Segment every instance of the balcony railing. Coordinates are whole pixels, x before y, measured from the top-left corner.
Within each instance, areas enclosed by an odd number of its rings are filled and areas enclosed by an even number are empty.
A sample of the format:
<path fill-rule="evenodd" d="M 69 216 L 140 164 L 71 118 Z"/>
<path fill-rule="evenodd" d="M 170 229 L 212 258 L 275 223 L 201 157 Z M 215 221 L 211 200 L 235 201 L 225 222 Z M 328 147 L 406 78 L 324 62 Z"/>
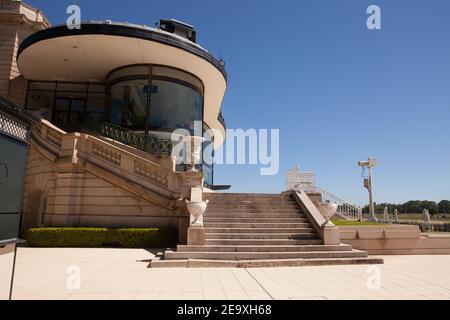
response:
<path fill-rule="evenodd" d="M 104 122 L 87 122 L 82 125 L 84 129 L 95 133 L 99 135 L 125 144 L 146 152 L 159 155 L 170 155 L 173 148 L 173 142 L 168 139 L 160 139 L 154 136 L 147 136 L 110 123 Z"/>

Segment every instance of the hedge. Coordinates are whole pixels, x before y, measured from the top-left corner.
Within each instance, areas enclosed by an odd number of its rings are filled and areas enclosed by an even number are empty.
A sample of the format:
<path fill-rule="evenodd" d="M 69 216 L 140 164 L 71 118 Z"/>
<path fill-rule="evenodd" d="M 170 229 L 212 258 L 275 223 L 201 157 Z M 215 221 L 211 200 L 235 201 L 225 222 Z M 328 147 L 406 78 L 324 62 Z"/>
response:
<path fill-rule="evenodd" d="M 419 226 L 421 232 L 450 232 L 450 222 L 433 222 L 413 221 L 402 221 L 394 222 L 392 223 L 398 224 L 415 225 Z"/>
<path fill-rule="evenodd" d="M 171 247 L 177 245 L 177 231 L 173 228 L 127 228 L 119 229 L 97 228 L 52 228 L 32 228 L 27 231 L 26 237 L 28 245 L 34 247 L 90 247 L 111 246 L 131 248 L 144 248 Z"/>

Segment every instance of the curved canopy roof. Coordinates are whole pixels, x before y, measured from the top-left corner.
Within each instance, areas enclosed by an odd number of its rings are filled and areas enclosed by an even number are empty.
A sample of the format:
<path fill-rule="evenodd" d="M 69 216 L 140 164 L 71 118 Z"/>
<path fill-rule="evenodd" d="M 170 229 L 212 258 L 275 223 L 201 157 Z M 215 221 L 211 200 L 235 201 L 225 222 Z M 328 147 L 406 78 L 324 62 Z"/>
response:
<path fill-rule="evenodd" d="M 29 80 L 52 81 L 97 82 L 103 82 L 108 73 L 118 67 L 135 64 L 154 64 L 165 65 L 181 69 L 189 72 L 201 79 L 204 85 L 204 118 L 207 125 L 211 128 L 220 130 L 224 138 L 224 128 L 218 119 L 221 104 L 226 88 L 227 76 L 223 65 L 214 57 L 200 46 L 179 36 L 158 29 L 128 24 L 108 23 L 83 23 L 80 29 L 70 30 L 64 25 L 54 27 L 37 32 L 25 39 L 21 44 L 18 51 L 18 67 L 22 75 Z M 215 147 L 220 146 L 224 140 L 216 136 L 214 143 Z"/>

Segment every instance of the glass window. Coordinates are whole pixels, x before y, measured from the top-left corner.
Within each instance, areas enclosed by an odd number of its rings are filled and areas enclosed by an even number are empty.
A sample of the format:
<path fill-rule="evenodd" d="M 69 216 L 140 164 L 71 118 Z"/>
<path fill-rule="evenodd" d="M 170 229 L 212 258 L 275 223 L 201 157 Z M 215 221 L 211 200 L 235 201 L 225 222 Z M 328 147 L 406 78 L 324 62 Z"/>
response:
<path fill-rule="evenodd" d="M 57 98 L 56 101 L 55 106 L 55 110 L 58 111 L 69 111 L 70 105 L 70 100 L 66 98 Z"/>
<path fill-rule="evenodd" d="M 132 66 L 121 68 L 118 69 L 112 72 L 108 75 L 107 82 L 110 82 L 116 79 L 118 79 L 122 77 L 131 76 L 136 76 L 143 75 L 148 76 L 149 74 L 149 69 L 150 71 L 149 65 L 138 65 L 136 66 Z"/>
<path fill-rule="evenodd" d="M 103 93 L 105 92 L 105 87 L 104 85 L 90 84 L 89 87 L 88 91 L 90 92 Z"/>
<path fill-rule="evenodd" d="M 204 183 L 207 187 L 213 185 L 213 166 L 214 152 L 212 144 L 213 144 L 213 138 L 210 133 L 208 126 L 204 125 L 203 128 L 204 131 L 203 136 L 205 140 L 203 143 L 203 160 L 202 171 L 204 174 Z"/>
<path fill-rule="evenodd" d="M 146 122 L 147 105 L 148 95 L 148 79 L 137 79 L 135 80 L 129 80 L 114 84 L 110 90 L 110 114 L 111 122 L 122 127 L 137 131 L 145 132 Z"/>
<path fill-rule="evenodd" d="M 151 103 L 149 119 L 149 130 L 161 130 L 170 131 L 176 128 L 183 128 L 189 130 L 192 134 L 194 131 L 194 121 L 198 121 L 199 129 L 197 132 L 201 132 L 203 101 L 201 94 L 194 89 L 178 83 L 160 80 L 152 80 Z"/>
<path fill-rule="evenodd" d="M 83 122 L 83 117 L 86 101 L 83 97 L 80 99 L 76 98 L 57 97 L 55 104 L 55 109 L 53 119 L 56 123 L 61 124 L 79 124 Z M 69 129 L 69 127 L 61 127 L 64 129 Z"/>
<path fill-rule="evenodd" d="M 56 83 L 46 82 L 30 82 L 29 86 L 29 90 L 48 90 L 50 91 L 55 90 L 56 87 Z"/>
<path fill-rule="evenodd" d="M 202 166 L 202 170 L 204 175 L 204 184 L 207 186 L 212 186 L 213 184 L 213 168 L 203 164 Z"/>
<path fill-rule="evenodd" d="M 86 109 L 87 112 L 104 112 L 105 102 L 105 94 L 103 93 L 89 93 L 88 95 Z"/>
<path fill-rule="evenodd" d="M 203 145 L 203 150 L 202 154 L 203 158 L 203 163 L 206 164 L 211 167 L 213 166 L 214 152 L 212 138 L 209 131 L 208 130 L 207 132 L 208 128 L 205 124 L 204 128 L 203 136 L 205 140 L 204 141 L 202 147 Z"/>
<path fill-rule="evenodd" d="M 54 97 L 54 91 L 39 91 L 29 90 L 28 93 L 27 102 L 27 106 L 26 108 L 30 110 L 35 110 L 43 108 L 50 109 L 53 107 Z"/>
<path fill-rule="evenodd" d="M 36 116 L 55 121 L 59 125 L 75 123 L 81 124 L 86 119 L 96 118 L 94 120 L 104 119 L 105 105 L 106 98 L 104 85 L 97 83 L 93 84 L 79 83 L 36 82 L 30 81 L 28 88 L 28 94 L 27 98 L 26 109 L 32 110 Z M 66 128 L 67 131 L 80 129 L 75 127 L 71 128 Z"/>
<path fill-rule="evenodd" d="M 86 97 L 86 93 L 85 91 L 81 92 L 62 91 L 57 91 L 56 94 L 57 98 L 77 99 L 85 99 Z"/>
<path fill-rule="evenodd" d="M 162 79 L 166 78 L 175 79 L 188 83 L 196 88 L 198 91 L 203 92 L 203 85 L 201 81 L 196 77 L 186 72 L 177 69 L 160 66 L 154 66 L 152 70 L 152 76 L 155 78 L 162 78 Z"/>
<path fill-rule="evenodd" d="M 73 91 L 86 92 L 87 90 L 87 84 L 68 83 L 58 83 L 57 86 L 57 90 L 60 91 Z"/>

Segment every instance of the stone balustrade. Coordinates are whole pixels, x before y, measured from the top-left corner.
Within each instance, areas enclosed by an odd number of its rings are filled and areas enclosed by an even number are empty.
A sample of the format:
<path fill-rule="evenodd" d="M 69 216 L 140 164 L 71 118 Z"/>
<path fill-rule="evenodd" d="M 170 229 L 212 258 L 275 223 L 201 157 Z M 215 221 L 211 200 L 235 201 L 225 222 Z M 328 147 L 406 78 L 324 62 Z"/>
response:
<path fill-rule="evenodd" d="M 190 198 L 190 188 L 202 185 L 202 174 L 194 174 L 187 172 L 178 172 L 171 170 L 131 152 L 130 148 L 124 149 L 88 134 L 78 133 L 68 133 L 56 127 L 46 120 L 42 120 L 39 124 L 34 127 L 32 136 L 61 158 L 72 158 L 71 162 L 75 164 L 79 163 L 79 161 L 92 163 L 116 174 L 132 179 L 132 181 L 147 187 L 149 182 L 159 187 L 153 190 L 159 191 L 166 196 Z"/>

